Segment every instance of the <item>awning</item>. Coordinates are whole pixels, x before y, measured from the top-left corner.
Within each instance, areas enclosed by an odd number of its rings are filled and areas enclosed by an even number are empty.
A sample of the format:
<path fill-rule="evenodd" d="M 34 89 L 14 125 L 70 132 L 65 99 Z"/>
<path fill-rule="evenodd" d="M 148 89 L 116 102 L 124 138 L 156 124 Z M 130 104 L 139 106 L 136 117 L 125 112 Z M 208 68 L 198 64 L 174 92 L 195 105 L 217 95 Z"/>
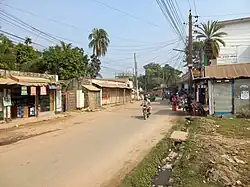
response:
<path fill-rule="evenodd" d="M 17 82 L 9 78 L 0 78 L 0 85 L 13 85 L 17 84 Z"/>
<path fill-rule="evenodd" d="M 97 80 L 92 80 L 92 83 L 100 87 L 105 88 L 115 88 L 128 89 L 132 89 L 126 85 L 126 83 L 117 82 L 113 81 Z"/>
<path fill-rule="evenodd" d="M 50 83 L 51 81 L 49 79 L 34 77 L 15 76 L 11 76 L 10 78 L 18 82 L 29 83 Z"/>
<path fill-rule="evenodd" d="M 83 87 L 90 91 L 100 91 L 100 89 L 92 85 L 82 85 Z"/>
<path fill-rule="evenodd" d="M 56 85 L 56 83 L 51 81 L 51 80 L 43 78 L 37 77 L 20 76 L 12 76 L 14 75 L 10 76 L 11 79 L 16 82 L 17 85 L 30 86 L 43 86 L 52 85 Z"/>

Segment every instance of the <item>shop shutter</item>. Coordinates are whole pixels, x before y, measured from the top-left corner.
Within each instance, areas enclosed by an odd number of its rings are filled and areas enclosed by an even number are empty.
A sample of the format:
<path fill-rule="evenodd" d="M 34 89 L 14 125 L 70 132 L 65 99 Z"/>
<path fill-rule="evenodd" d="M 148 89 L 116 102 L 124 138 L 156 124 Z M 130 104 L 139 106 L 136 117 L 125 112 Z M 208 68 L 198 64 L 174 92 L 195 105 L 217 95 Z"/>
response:
<path fill-rule="evenodd" d="M 215 114 L 219 114 L 217 115 L 223 114 L 227 114 L 232 113 L 232 83 L 230 82 L 214 82 L 214 98 Z"/>

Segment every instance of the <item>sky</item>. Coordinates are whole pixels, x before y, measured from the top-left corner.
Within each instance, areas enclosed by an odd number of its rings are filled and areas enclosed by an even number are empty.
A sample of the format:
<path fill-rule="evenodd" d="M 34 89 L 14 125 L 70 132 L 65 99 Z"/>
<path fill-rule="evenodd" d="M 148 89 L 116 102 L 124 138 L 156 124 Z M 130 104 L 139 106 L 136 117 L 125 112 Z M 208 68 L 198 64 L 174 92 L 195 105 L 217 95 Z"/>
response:
<path fill-rule="evenodd" d="M 109 33 L 110 43 L 107 55 L 102 58 L 102 67 L 101 74 L 105 77 L 114 77 L 116 73 L 124 71 L 131 72 L 134 65 L 134 53 L 136 53 L 136 60 L 138 64 L 139 73 L 143 73 L 143 66 L 152 62 L 158 63 L 163 65 L 167 63 L 174 67 L 182 70 L 184 63 L 181 59 L 184 54 L 173 50 L 173 48 L 182 49 L 184 46 L 179 37 L 173 30 L 157 4 L 156 0 L 54 0 L 0 0 L 0 9 L 12 15 L 13 15 L 37 29 L 61 39 L 76 46 L 82 47 L 87 54 L 91 54 L 91 49 L 88 48 L 88 36 L 93 28 L 103 28 Z M 193 15 L 199 15 L 198 22 L 199 23 L 209 20 L 224 20 L 250 16 L 250 0 L 172 0 L 177 2 L 180 10 L 178 13 L 181 22 L 187 22 L 189 10 L 191 8 Z M 26 31 L 3 20 L 2 14 L 0 17 L 1 30 L 3 30 L 24 38 L 29 37 L 36 43 L 46 47 L 59 43 L 55 40 L 49 41 L 45 40 L 41 35 Z M 45 48 L 37 45 L 36 48 L 40 50 Z M 186 30 L 186 25 L 182 24 L 181 27 Z"/>

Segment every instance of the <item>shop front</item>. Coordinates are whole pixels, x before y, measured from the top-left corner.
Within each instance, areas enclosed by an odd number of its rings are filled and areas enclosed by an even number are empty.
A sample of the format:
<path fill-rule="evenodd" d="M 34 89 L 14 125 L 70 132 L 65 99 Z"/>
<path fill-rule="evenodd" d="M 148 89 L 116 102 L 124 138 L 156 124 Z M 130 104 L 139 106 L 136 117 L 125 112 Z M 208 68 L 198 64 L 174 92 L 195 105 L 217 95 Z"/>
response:
<path fill-rule="evenodd" d="M 32 86 L 24 86 L 18 85 L 11 88 L 11 103 L 12 101 L 11 110 L 11 118 L 23 118 L 32 117 L 36 116 L 36 93 L 37 95 L 36 88 L 38 87 Z"/>

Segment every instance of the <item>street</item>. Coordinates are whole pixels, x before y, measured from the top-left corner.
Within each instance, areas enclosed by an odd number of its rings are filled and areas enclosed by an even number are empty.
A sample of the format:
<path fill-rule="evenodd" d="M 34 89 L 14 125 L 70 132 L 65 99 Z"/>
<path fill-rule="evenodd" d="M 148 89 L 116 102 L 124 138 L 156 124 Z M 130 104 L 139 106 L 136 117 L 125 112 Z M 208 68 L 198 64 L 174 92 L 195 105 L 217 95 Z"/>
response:
<path fill-rule="evenodd" d="M 0 186 L 5 187 L 53 187 L 86 186 L 93 187 L 110 185 L 115 186 L 117 181 L 116 177 L 121 177 L 134 167 L 146 154 L 164 135 L 174 123 L 173 120 L 175 119 L 165 101 L 158 101 L 152 104 L 153 109 L 153 113 L 147 121 L 143 120 L 140 103 L 136 102 L 119 108 L 76 116 L 70 120 L 62 119 L 59 124 L 66 126 L 57 131 L 27 139 L 16 143 L 0 147 Z M 59 126 L 54 121 L 51 125 Z"/>

